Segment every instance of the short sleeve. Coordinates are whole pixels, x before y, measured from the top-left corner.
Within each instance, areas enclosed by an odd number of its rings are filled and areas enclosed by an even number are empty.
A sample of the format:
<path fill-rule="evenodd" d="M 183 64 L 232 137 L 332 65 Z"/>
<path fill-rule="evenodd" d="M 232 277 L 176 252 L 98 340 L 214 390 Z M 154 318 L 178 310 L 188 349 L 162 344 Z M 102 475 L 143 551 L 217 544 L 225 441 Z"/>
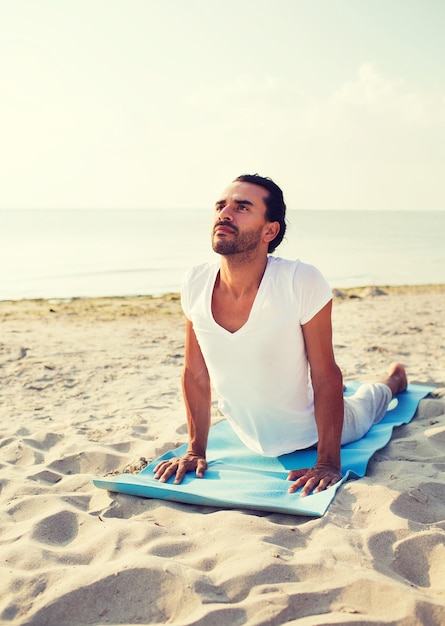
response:
<path fill-rule="evenodd" d="M 194 312 L 198 303 L 202 301 L 203 294 L 207 288 L 212 288 L 217 272 L 219 268 L 219 264 L 213 264 L 205 263 L 191 268 L 186 272 L 183 278 L 181 288 L 181 303 L 182 309 L 188 320 L 193 321 Z"/>
<path fill-rule="evenodd" d="M 298 265 L 294 275 L 294 290 L 300 304 L 300 324 L 303 325 L 312 319 L 332 298 L 332 291 L 327 281 L 321 272 L 315 266 L 300 262 Z"/>

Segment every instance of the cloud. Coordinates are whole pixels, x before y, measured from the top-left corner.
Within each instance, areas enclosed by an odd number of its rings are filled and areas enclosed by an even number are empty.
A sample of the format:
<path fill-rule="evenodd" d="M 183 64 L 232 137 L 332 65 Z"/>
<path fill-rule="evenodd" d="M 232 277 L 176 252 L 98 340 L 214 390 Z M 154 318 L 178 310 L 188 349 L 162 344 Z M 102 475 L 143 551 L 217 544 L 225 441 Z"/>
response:
<path fill-rule="evenodd" d="M 259 130 L 259 123 L 266 134 L 269 126 L 274 132 L 279 128 L 289 131 L 318 136 L 322 133 L 333 134 L 340 124 L 346 127 L 359 127 L 369 123 L 373 125 L 420 128 L 445 127 L 445 96 L 437 90 L 422 91 L 410 86 L 400 78 L 390 78 L 382 74 L 373 63 L 367 62 L 360 66 L 355 77 L 345 82 L 329 93 L 317 96 L 297 88 L 294 82 L 271 76 L 263 78 L 242 74 L 229 83 L 196 88 L 184 97 L 184 101 L 188 114 L 199 118 L 203 124 L 214 124 L 216 118 L 221 129 Z"/>
<path fill-rule="evenodd" d="M 435 126 L 445 126 L 445 100 L 442 93 L 433 91 L 425 92 L 411 88 L 402 79 L 391 79 L 382 75 L 373 63 L 365 63 L 360 66 L 356 80 L 347 82 L 334 92 L 329 100 L 334 105 L 345 112 L 353 108 L 359 109 L 370 115 L 377 115 L 390 117 L 392 123 L 396 122 L 412 126 L 430 127 Z"/>

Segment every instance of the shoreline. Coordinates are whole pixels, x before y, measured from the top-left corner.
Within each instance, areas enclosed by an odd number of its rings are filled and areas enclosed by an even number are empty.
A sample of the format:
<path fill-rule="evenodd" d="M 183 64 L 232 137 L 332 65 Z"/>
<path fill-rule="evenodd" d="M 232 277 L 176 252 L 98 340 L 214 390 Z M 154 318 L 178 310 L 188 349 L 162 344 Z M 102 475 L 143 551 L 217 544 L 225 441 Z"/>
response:
<path fill-rule="evenodd" d="M 89 296 L 75 296 L 68 298 L 44 298 L 40 297 L 32 298 L 8 299 L 0 300 L 0 310 L 4 310 L 9 307 L 18 309 L 22 307 L 31 309 L 33 304 L 37 310 L 44 305 L 56 305 L 63 309 L 71 306 L 78 309 L 84 305 L 88 310 L 93 305 L 103 308 L 113 304 L 117 305 L 117 309 L 126 315 L 125 306 L 135 305 L 128 312 L 134 313 L 141 310 L 140 305 L 144 305 L 150 311 L 170 305 L 173 309 L 176 303 L 180 304 L 180 292 L 170 292 L 159 295 L 143 294 L 139 295 Z M 381 295 L 419 294 L 432 292 L 445 294 L 445 283 L 436 284 L 402 285 L 367 285 L 355 287 L 332 287 L 333 299 L 362 298 Z"/>

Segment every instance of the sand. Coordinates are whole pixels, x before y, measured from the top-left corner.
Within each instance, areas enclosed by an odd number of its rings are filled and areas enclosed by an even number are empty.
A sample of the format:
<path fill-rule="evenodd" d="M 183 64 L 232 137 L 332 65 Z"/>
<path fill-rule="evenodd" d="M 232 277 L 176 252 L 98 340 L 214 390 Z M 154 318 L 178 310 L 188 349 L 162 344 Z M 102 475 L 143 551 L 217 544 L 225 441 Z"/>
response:
<path fill-rule="evenodd" d="M 445 621 L 445 287 L 408 288 L 355 290 L 336 295 L 334 309 L 334 340 L 337 358 L 347 380 L 379 380 L 392 360 L 404 361 L 411 381 L 435 386 L 436 392 L 422 402 L 412 423 L 396 429 L 391 442 L 371 459 L 366 477 L 343 485 L 323 519 L 276 514 L 197 507 L 110 493 L 93 487 L 92 478 L 135 467 L 186 441 L 186 428 L 180 388 L 184 325 L 177 296 L 55 301 L 0 302 L 1 435 L 0 440 L 0 623 L 48 626 L 96 624 L 252 625 L 267 624 L 356 624 L 439 625 Z"/>

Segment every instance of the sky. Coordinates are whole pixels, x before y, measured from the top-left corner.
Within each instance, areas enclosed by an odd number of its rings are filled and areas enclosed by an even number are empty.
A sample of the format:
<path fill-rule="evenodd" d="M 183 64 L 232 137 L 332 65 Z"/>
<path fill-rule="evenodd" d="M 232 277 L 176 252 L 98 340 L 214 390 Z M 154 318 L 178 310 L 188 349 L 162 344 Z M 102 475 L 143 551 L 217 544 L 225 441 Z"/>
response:
<path fill-rule="evenodd" d="M 75 208 L 211 208 L 222 190 L 240 173 L 256 173 L 273 178 L 283 189 L 289 209 L 318 210 L 445 210 L 445 2 L 439 0 L 0 0 L 0 209 Z"/>

